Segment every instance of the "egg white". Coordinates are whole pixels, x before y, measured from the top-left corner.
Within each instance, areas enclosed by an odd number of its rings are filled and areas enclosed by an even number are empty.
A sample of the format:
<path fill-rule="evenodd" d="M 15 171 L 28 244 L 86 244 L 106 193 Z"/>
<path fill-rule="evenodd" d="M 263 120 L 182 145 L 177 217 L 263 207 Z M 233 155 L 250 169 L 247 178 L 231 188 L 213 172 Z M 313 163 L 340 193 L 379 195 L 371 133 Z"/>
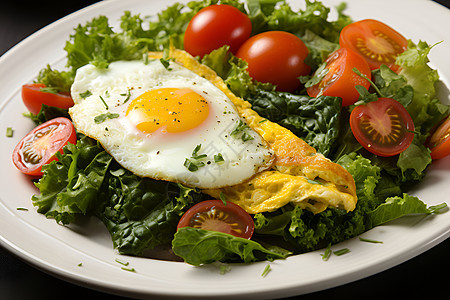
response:
<path fill-rule="evenodd" d="M 260 171 L 270 168 L 274 159 L 273 152 L 259 134 L 249 128 L 244 128 L 248 138 L 244 139 L 239 134 L 235 135 L 231 134 L 240 122 L 245 122 L 239 115 L 232 101 L 219 89 L 210 82 L 191 71 L 173 62 L 168 67 L 163 65 L 160 60 L 151 60 L 146 64 L 141 61 L 120 61 L 111 63 L 107 69 L 101 69 L 89 64 L 78 69 L 71 91 L 75 104 L 69 111 L 75 126 L 78 131 L 99 141 L 105 149 L 109 153 L 125 168 L 140 176 L 182 183 L 189 186 L 201 188 L 218 188 L 241 183 Z M 130 123 L 125 114 L 132 100 L 149 90 L 161 88 L 188 88 L 203 96 L 209 103 L 209 115 L 201 125 L 187 131 L 178 133 L 164 133 L 162 128 L 150 134 L 143 133 Z M 192 157 L 194 149 L 200 145 L 197 154 L 206 154 L 207 157 L 199 160 L 205 165 L 191 172 L 185 165 L 186 159 Z M 214 155 L 222 154 L 223 161 L 215 162 Z M 96 122 L 96 117 L 108 115 L 112 116 Z"/>

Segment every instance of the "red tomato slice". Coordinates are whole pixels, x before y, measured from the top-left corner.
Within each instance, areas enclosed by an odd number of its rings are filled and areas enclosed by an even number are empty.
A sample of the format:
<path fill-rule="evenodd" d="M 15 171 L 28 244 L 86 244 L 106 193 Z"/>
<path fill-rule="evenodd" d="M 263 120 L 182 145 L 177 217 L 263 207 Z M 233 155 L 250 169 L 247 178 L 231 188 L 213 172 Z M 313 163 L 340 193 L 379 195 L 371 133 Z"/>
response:
<path fill-rule="evenodd" d="M 218 4 L 211 5 L 200 10 L 190 21 L 186 29 L 184 39 L 184 47 L 187 52 L 194 56 L 201 56 L 225 45 L 229 45 L 231 53 L 235 53 L 240 46 L 249 38 L 252 30 L 252 26 L 249 17 L 238 9 L 229 5 Z"/>
<path fill-rule="evenodd" d="M 243 209 L 239 206 L 231 202 L 227 202 L 226 205 L 220 200 L 207 200 L 199 203 L 190 208 L 181 218 L 178 224 L 178 229 L 184 227 L 191 227 L 221 232 L 248 239 L 252 237 L 254 229 L 254 223 L 252 217 Z"/>
<path fill-rule="evenodd" d="M 356 102 L 359 98 L 359 94 L 355 87 L 356 85 L 360 85 L 368 89 L 370 85 L 370 82 L 356 74 L 353 70 L 355 68 L 368 78 L 371 79 L 371 72 L 368 64 L 360 55 L 346 48 L 341 48 L 330 54 L 326 61 L 326 74 L 319 83 L 307 89 L 308 96 L 315 97 L 319 95 L 342 97 L 342 106 L 347 106 Z"/>
<path fill-rule="evenodd" d="M 400 103 L 393 99 L 389 98 L 380 98 L 376 101 L 367 103 L 367 104 L 356 106 L 351 113 L 350 118 L 350 123 L 351 129 L 355 137 L 362 146 L 369 151 L 374 154 L 385 157 L 397 155 L 409 147 L 414 137 L 414 124 L 412 119 L 406 109 Z"/>
<path fill-rule="evenodd" d="M 66 109 L 74 105 L 74 103 L 69 93 L 51 93 L 42 91 L 41 89 L 47 87 L 43 84 L 36 84 L 27 84 L 22 86 L 22 99 L 25 105 L 30 112 L 34 114 L 38 114 L 41 108 L 42 104 L 59 108 Z"/>
<path fill-rule="evenodd" d="M 60 117 L 48 121 L 36 127 L 21 140 L 14 149 L 12 157 L 14 165 L 22 172 L 25 174 L 35 176 L 42 176 L 41 170 L 43 165 L 57 159 L 55 155 L 58 151 L 62 153 L 62 148 L 69 143 L 75 144 L 77 139 L 75 129 L 72 123 L 68 118 Z"/>
<path fill-rule="evenodd" d="M 281 31 L 268 31 L 254 36 L 247 40 L 237 51 L 236 56 L 244 60 L 248 63 L 248 71 L 251 77 L 260 82 L 267 83 L 271 83 L 277 86 L 277 90 L 281 91 L 292 92 L 300 86 L 299 76 L 309 75 L 311 69 L 304 61 L 309 52 L 302 40 L 293 34 Z"/>
<path fill-rule="evenodd" d="M 365 19 L 348 25 L 341 30 L 339 46 L 348 48 L 360 54 L 368 63 L 371 69 L 377 69 L 383 64 L 384 64 L 392 68 L 398 55 L 407 49 L 408 43 L 407 39 L 399 33 L 387 25 L 379 21 L 371 19 Z"/>
<path fill-rule="evenodd" d="M 431 136 L 427 144 L 431 151 L 431 159 L 440 159 L 449 155 L 450 155 L 450 117 L 447 117 L 437 128 Z"/>

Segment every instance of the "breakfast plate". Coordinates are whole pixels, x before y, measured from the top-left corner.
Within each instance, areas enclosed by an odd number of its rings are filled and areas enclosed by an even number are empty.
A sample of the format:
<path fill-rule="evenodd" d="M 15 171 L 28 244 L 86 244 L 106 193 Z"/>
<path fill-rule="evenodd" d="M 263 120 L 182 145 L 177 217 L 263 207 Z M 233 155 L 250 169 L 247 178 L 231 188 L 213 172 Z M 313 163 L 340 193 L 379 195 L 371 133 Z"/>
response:
<path fill-rule="evenodd" d="M 172 1 L 111 0 L 98 3 L 68 16 L 46 27 L 23 41 L 0 58 L 0 91 L 2 98 L 0 105 L 0 131 L 5 133 L 7 128 L 13 128 L 12 138 L 1 133 L 0 163 L 3 167 L 0 176 L 0 243 L 8 250 L 40 269 L 77 284 L 117 294 L 141 298 L 150 296 L 169 297 L 205 297 L 209 296 L 224 297 L 272 298 L 303 294 L 336 286 L 375 274 L 401 263 L 429 249 L 450 236 L 450 214 L 446 213 L 436 215 L 404 217 L 364 233 L 362 237 L 384 242 L 375 244 L 361 242 L 357 237 L 333 246 L 333 250 L 348 248 L 352 252 L 341 256 L 334 256 L 326 262 L 322 260 L 323 249 L 270 262 L 270 275 L 261 276 L 268 263 L 233 264 L 227 274 L 221 274 L 217 265 L 195 267 L 182 263 L 119 255 L 113 248 L 109 234 L 101 222 L 94 218 L 85 217 L 68 226 L 61 226 L 37 213 L 30 200 L 32 195 L 38 192 L 30 180 L 15 169 L 11 160 L 11 154 L 16 144 L 33 126 L 32 122 L 21 115 L 26 110 L 20 98 L 20 85 L 32 81 L 47 63 L 58 69 L 65 66 L 64 45 L 73 28 L 99 15 L 106 15 L 115 26 L 124 10 L 130 10 L 133 14 L 154 15 L 168 6 Z M 375 18 L 390 25 L 414 41 L 424 40 L 431 44 L 444 41 L 432 49 L 430 54 L 431 66 L 438 69 L 441 80 L 438 87 L 438 97 L 445 103 L 450 104 L 450 67 L 447 63 L 447 55 L 450 51 L 450 34 L 441 28 L 450 28 L 450 11 L 430 1 L 420 0 L 409 1 L 407 12 L 402 1 L 391 1 L 349 0 L 346 13 L 354 19 Z M 447 201 L 450 191 L 450 157 L 432 163 L 425 179 L 410 192 L 431 206 Z M 322 2 L 331 8 L 342 1 L 329 0 Z M 293 9 L 304 1 L 292 1 Z"/>

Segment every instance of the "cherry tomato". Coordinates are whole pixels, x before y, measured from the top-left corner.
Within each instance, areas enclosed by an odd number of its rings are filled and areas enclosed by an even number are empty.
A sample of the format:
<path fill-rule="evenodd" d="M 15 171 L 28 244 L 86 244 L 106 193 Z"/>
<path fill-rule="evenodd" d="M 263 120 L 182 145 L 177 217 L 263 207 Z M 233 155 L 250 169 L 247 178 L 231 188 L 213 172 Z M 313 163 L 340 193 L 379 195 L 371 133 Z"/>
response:
<path fill-rule="evenodd" d="M 22 86 L 22 99 L 25 105 L 30 112 L 34 114 L 38 114 L 41 108 L 42 104 L 44 104 L 48 106 L 52 106 L 60 108 L 66 109 L 74 105 L 74 103 L 69 93 L 55 93 L 45 92 L 40 89 L 47 87 L 43 84 L 34 84 L 27 84 Z"/>
<path fill-rule="evenodd" d="M 371 72 L 368 64 L 360 55 L 346 48 L 341 48 L 330 54 L 326 61 L 326 66 L 323 72 L 327 72 L 326 74 L 319 83 L 311 87 L 307 88 L 308 95 L 312 97 L 317 97 L 318 95 L 333 96 L 337 96 L 342 98 L 342 105 L 347 106 L 352 104 L 358 100 L 359 94 L 355 87 L 356 85 L 360 85 L 368 89 L 370 85 L 370 82 L 356 74 L 353 70 L 355 68 L 368 78 L 371 79 Z"/>
<path fill-rule="evenodd" d="M 385 157 L 397 155 L 409 147 L 414 137 L 414 124 L 412 119 L 406 109 L 396 100 L 389 98 L 380 98 L 376 101 L 361 105 L 355 107 L 351 113 L 350 118 L 350 123 L 351 129 L 355 137 L 362 146 L 369 151 L 374 154 Z"/>
<path fill-rule="evenodd" d="M 399 33 L 387 25 L 379 21 L 371 19 L 366 19 L 348 25 L 341 30 L 339 46 L 348 48 L 360 54 L 368 63 L 371 69 L 378 69 L 383 63 L 389 67 L 394 68 L 394 64 L 397 56 L 407 49 L 408 41 Z"/>
<path fill-rule="evenodd" d="M 199 203 L 190 208 L 181 218 L 178 224 L 178 229 L 184 227 L 191 227 L 221 232 L 248 239 L 250 239 L 253 234 L 254 228 L 254 223 L 252 217 L 244 210 L 239 206 L 231 202 L 227 202 L 226 205 L 220 200 L 207 200 Z"/>
<path fill-rule="evenodd" d="M 437 128 L 431 136 L 427 144 L 431 151 L 431 159 L 439 159 L 444 157 L 450 154 L 450 117 L 447 117 Z"/>
<path fill-rule="evenodd" d="M 267 83 L 271 83 L 277 86 L 277 90 L 282 91 L 292 92 L 300 86 L 299 76 L 303 76 L 309 74 L 311 69 L 304 61 L 309 52 L 307 48 L 300 38 L 290 33 L 281 31 L 270 31 L 258 34 L 248 39 L 237 51 L 236 56 L 244 60 L 248 63 L 248 71 L 251 77 L 260 82 Z"/>
<path fill-rule="evenodd" d="M 217 4 L 208 6 L 200 10 L 190 21 L 186 29 L 184 39 L 184 47 L 187 52 L 194 56 L 201 56 L 225 45 L 229 45 L 231 53 L 235 53 L 240 46 L 249 38 L 252 30 L 251 22 L 248 16 L 233 6 L 221 4 Z"/>
<path fill-rule="evenodd" d="M 75 129 L 72 123 L 68 118 L 60 117 L 48 121 L 36 127 L 21 140 L 14 149 L 12 157 L 14 165 L 22 172 L 27 175 L 38 176 L 42 175 L 41 169 L 43 165 L 57 159 L 55 155 L 58 151 L 62 153 L 62 148 L 69 143 L 75 144 L 77 139 Z"/>

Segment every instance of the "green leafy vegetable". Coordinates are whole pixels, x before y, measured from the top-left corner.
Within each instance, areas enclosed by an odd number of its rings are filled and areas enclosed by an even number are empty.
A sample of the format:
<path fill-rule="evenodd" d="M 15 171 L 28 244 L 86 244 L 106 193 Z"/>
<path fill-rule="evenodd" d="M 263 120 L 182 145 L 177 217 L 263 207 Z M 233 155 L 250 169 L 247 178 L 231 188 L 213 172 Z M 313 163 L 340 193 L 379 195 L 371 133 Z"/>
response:
<path fill-rule="evenodd" d="M 317 98 L 312 98 L 306 95 L 295 95 L 288 93 L 258 90 L 254 94 L 246 99 L 252 104 L 252 109 L 262 116 L 289 129 L 295 134 L 312 146 L 319 152 L 325 155 L 330 153 L 333 145 L 339 134 L 339 121 L 341 109 L 341 98 L 335 97 L 321 96 Z"/>
<path fill-rule="evenodd" d="M 208 264 L 217 261 L 223 262 L 228 261 L 242 261 L 247 263 L 257 261 L 278 259 L 287 257 L 292 252 L 279 248 L 267 249 L 258 243 L 254 241 L 237 237 L 224 233 L 189 227 L 185 227 L 179 229 L 176 233 L 172 242 L 172 247 L 175 254 L 181 257 L 188 263 L 197 266 L 204 264 Z"/>

